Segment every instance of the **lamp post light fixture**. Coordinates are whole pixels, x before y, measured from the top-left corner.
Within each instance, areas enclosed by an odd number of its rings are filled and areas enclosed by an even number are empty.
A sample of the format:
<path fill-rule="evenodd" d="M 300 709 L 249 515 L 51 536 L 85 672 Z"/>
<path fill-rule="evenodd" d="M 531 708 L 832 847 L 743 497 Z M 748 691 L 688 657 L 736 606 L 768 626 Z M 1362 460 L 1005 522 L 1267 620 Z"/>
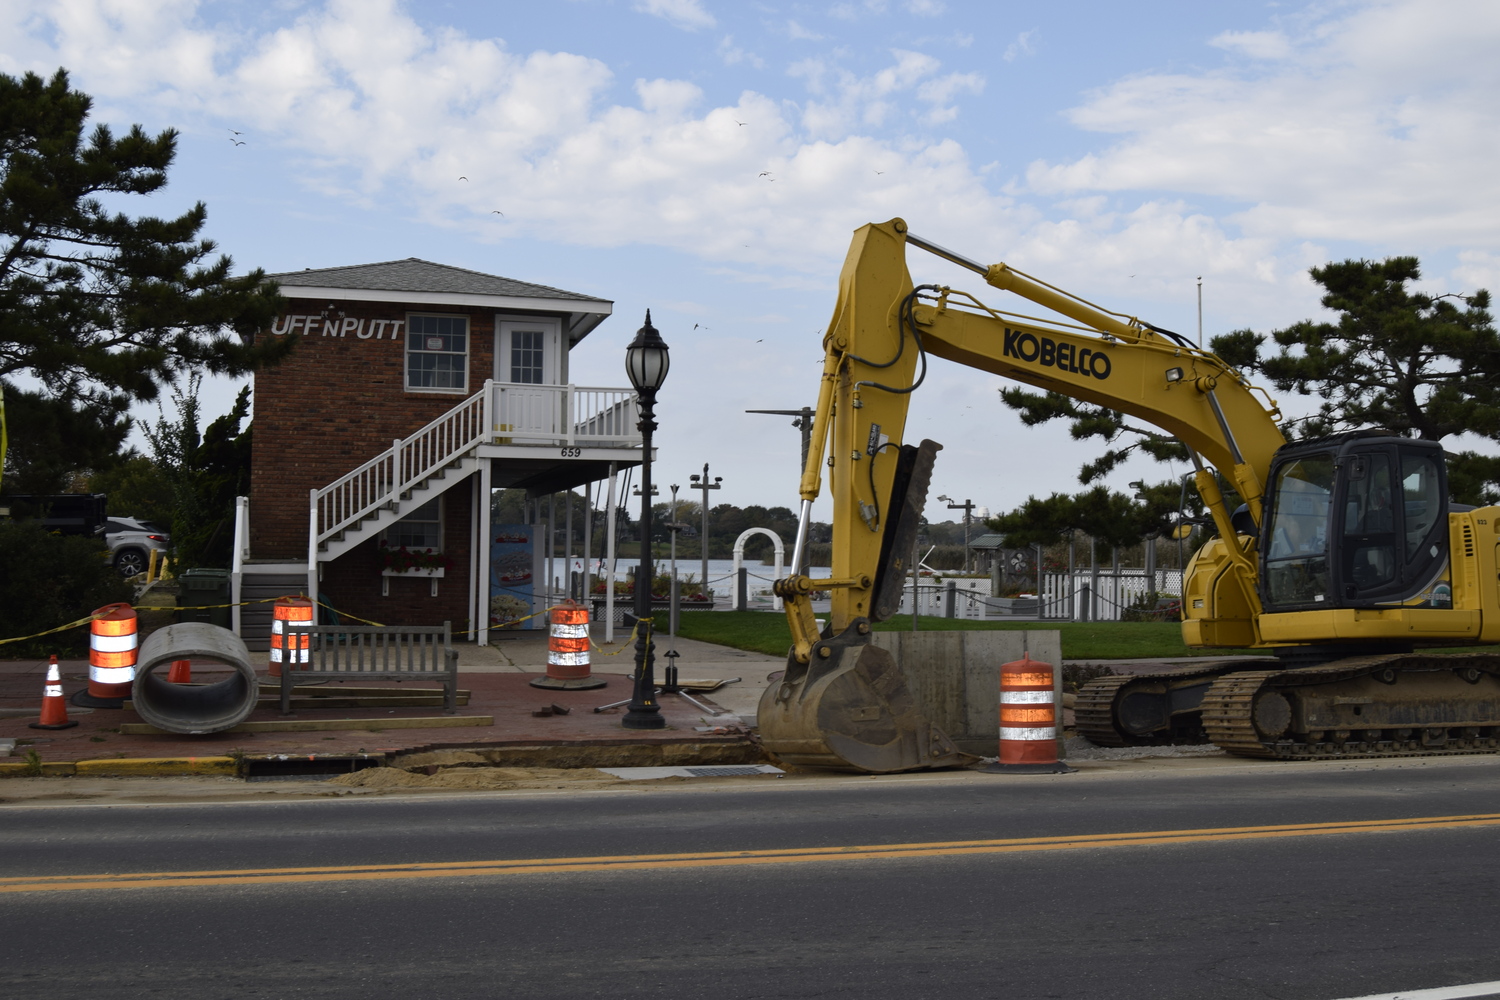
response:
<path fill-rule="evenodd" d="M 653 577 L 651 542 L 652 533 L 651 482 L 652 435 L 657 426 L 653 417 L 656 396 L 667 375 L 670 361 L 668 347 L 652 324 L 648 309 L 645 323 L 627 349 L 626 370 L 639 401 L 639 418 L 637 426 L 642 435 L 641 496 L 641 548 L 634 592 L 637 635 L 633 695 L 622 723 L 623 728 L 641 730 L 666 728 L 656 696 L 652 642 L 652 601 L 651 588 Z"/>
<path fill-rule="evenodd" d="M 967 573 L 969 569 L 969 556 L 970 526 L 973 510 L 978 506 L 968 499 L 961 503 L 953 502 L 951 498 L 945 495 L 939 495 L 937 499 L 947 503 L 948 509 L 961 509 L 965 511 L 963 520 L 964 530 L 964 572 Z"/>
<path fill-rule="evenodd" d="M 709 491 L 721 489 L 722 477 L 713 477 L 711 483 L 709 477 L 709 464 L 705 463 L 702 474 L 690 474 L 691 488 L 702 491 L 702 530 L 700 539 L 701 571 L 700 587 L 705 598 L 709 597 L 709 590 L 707 585 L 709 533 Z"/>

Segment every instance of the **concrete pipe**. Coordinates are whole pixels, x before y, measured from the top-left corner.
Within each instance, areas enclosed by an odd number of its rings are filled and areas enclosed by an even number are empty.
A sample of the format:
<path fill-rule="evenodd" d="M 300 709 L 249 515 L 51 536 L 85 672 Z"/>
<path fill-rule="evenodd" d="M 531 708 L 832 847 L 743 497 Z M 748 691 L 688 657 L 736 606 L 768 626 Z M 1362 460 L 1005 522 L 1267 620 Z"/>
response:
<path fill-rule="evenodd" d="M 132 692 L 133 708 L 144 721 L 161 729 L 180 734 L 206 734 L 225 730 L 244 722 L 256 708 L 260 686 L 244 642 L 230 630 L 207 623 L 187 622 L 170 625 L 151 634 L 141 645 Z M 231 677 L 214 683 L 198 685 L 171 683 L 166 676 L 173 660 L 188 660 L 196 658 L 217 661 L 236 671 Z"/>

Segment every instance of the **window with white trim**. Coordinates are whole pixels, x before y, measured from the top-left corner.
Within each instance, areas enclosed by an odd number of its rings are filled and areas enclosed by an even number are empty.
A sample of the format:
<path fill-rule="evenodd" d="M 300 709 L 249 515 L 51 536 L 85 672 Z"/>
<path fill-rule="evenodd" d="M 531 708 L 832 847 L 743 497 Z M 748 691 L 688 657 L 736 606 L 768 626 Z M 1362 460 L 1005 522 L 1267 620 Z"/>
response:
<path fill-rule="evenodd" d="M 466 391 L 467 385 L 469 331 L 468 318 L 463 316 L 423 315 L 414 314 L 407 317 L 406 386 L 407 390 Z"/>
<path fill-rule="evenodd" d="M 442 549 L 442 518 L 441 497 L 435 497 L 396 522 L 383 532 L 382 539 L 386 546 L 393 550 L 405 548 L 409 551 L 421 550 L 440 553 Z"/>

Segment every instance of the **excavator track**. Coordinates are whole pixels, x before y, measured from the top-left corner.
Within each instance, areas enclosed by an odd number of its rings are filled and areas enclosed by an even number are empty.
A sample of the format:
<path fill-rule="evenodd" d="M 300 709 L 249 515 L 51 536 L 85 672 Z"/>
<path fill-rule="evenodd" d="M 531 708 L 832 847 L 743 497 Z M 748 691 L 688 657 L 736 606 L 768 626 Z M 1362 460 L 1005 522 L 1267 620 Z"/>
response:
<path fill-rule="evenodd" d="M 1500 753 L 1500 656 L 1484 654 L 1438 655 L 1416 653 L 1348 658 L 1316 666 L 1291 669 L 1242 671 L 1224 675 L 1212 685 L 1202 702 L 1202 721 L 1210 741 L 1237 756 L 1295 760 Z"/>
<path fill-rule="evenodd" d="M 1132 675 L 1118 675 L 1096 678 L 1080 687 L 1074 707 L 1075 724 L 1079 733 L 1095 745 L 1112 747 L 1207 743 L 1207 738 L 1193 711 L 1184 711 L 1189 690 L 1221 674 L 1243 668 L 1247 660 L 1199 665 Z M 1157 728 L 1143 733 L 1141 725 L 1131 726 L 1128 713 L 1122 719 L 1122 708 L 1128 700 L 1143 695 L 1154 696 L 1162 702 Z"/>

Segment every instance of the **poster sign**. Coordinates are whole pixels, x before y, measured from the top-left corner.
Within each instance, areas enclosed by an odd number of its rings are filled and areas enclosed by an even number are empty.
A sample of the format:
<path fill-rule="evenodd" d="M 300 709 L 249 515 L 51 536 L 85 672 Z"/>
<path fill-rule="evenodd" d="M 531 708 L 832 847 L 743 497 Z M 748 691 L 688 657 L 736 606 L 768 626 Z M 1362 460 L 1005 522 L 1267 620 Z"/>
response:
<path fill-rule="evenodd" d="M 490 569 L 490 626 L 496 628 L 506 627 L 526 629 L 547 627 L 545 618 L 527 618 L 533 613 L 535 526 L 523 524 L 493 525 L 491 536 Z"/>

